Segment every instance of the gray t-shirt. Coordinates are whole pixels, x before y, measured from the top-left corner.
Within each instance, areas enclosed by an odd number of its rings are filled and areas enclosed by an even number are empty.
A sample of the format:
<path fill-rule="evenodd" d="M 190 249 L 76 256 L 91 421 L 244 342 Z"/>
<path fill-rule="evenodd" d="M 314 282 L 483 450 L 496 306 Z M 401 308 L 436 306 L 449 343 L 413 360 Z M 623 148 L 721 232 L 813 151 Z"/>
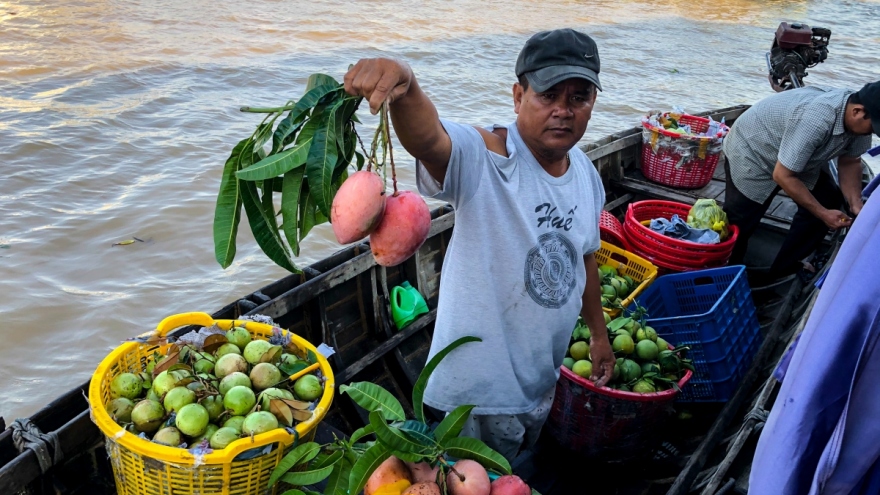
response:
<path fill-rule="evenodd" d="M 844 115 L 847 100 L 852 91 L 811 86 L 778 93 L 763 99 L 744 112 L 735 122 L 723 144 L 724 153 L 729 162 L 731 178 L 736 187 L 744 196 L 758 203 L 764 203 L 776 188 L 773 173 L 777 160 L 790 170 L 812 191 L 821 172 L 829 160 L 841 156 L 861 156 L 871 147 L 871 135 L 861 136 L 845 132 Z"/>
<path fill-rule="evenodd" d="M 444 184 L 439 185 L 419 163 L 417 167 L 417 180 L 421 193 L 451 203 L 456 215 L 454 231 L 444 261 L 431 356 L 458 338 L 471 335 L 482 338 L 484 342 L 467 344 L 450 353 L 431 377 L 425 395 L 425 403 L 447 412 L 462 404 L 475 405 L 474 414 L 520 414 L 532 410 L 555 383 L 574 326 L 581 309 L 586 277 L 583 256 L 600 248 L 598 224 L 605 197 L 599 173 L 583 152 L 576 148 L 570 151 L 571 166 L 562 177 L 553 177 L 542 168 L 521 139 L 515 123 L 508 125 L 507 158 L 488 150 L 480 134 L 473 127 L 442 120 L 453 146 Z"/>

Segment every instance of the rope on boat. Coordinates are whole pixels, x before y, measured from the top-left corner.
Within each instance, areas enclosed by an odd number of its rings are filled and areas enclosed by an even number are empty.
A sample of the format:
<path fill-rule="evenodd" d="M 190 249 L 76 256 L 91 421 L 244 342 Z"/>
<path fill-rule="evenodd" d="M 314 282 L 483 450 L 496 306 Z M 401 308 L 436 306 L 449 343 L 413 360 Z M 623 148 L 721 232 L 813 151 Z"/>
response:
<path fill-rule="evenodd" d="M 33 450 L 37 457 L 42 474 L 44 473 L 54 465 L 59 464 L 64 458 L 59 437 L 53 432 L 47 434 L 43 432 L 27 418 L 15 420 L 11 426 L 14 445 L 21 454 L 27 449 Z M 50 445 L 54 455 L 50 457 Z"/>

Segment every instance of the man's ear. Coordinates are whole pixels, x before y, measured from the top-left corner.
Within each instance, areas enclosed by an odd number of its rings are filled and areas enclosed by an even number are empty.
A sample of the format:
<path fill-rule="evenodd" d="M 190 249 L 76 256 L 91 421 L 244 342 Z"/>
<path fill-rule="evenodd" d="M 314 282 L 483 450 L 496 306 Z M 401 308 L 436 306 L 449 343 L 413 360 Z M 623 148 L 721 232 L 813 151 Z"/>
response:
<path fill-rule="evenodd" d="M 513 85 L 513 89 L 514 109 L 515 113 L 518 114 L 520 109 L 525 92 L 524 88 L 518 82 Z"/>

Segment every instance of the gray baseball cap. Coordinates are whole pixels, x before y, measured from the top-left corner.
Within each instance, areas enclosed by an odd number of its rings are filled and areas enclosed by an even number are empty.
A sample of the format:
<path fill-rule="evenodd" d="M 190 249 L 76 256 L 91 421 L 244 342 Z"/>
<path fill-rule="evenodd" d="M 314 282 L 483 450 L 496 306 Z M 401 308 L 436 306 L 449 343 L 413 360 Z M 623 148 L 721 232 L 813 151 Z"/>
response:
<path fill-rule="evenodd" d="M 598 89 L 602 90 L 598 75 L 600 71 L 600 63 L 597 45 L 589 35 L 567 28 L 540 32 L 532 36 L 525 44 L 518 57 L 515 69 L 517 78 L 524 75 L 535 92 L 543 92 L 559 82 L 571 78 L 580 78 L 592 82 Z"/>

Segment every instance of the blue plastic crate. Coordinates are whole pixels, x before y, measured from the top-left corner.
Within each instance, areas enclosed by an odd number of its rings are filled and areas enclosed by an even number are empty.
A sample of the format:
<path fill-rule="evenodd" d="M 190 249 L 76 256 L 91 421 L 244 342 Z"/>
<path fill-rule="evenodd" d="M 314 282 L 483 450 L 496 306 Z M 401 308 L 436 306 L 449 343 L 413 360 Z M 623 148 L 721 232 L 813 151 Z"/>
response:
<path fill-rule="evenodd" d="M 647 322 L 662 337 L 673 345 L 687 345 L 692 348 L 688 355 L 693 360 L 696 371 L 695 376 L 682 391 L 679 402 L 723 402 L 731 397 L 761 344 L 760 327 L 757 318 L 757 313 L 746 278 L 745 267 L 740 265 L 661 276 L 657 278 L 637 300 L 648 311 Z"/>

